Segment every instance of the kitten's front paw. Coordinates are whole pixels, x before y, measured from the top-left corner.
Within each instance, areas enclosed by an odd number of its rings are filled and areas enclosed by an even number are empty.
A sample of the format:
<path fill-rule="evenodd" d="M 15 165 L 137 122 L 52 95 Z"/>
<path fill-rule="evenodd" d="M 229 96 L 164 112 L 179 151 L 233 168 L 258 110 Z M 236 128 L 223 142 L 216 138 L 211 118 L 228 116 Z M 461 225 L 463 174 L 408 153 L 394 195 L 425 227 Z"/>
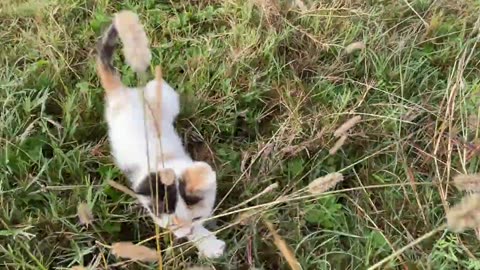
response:
<path fill-rule="evenodd" d="M 217 258 L 223 255 L 225 247 L 225 242 L 221 240 L 212 237 L 204 240 L 199 243 L 197 247 L 199 251 L 200 255 L 209 258 Z"/>

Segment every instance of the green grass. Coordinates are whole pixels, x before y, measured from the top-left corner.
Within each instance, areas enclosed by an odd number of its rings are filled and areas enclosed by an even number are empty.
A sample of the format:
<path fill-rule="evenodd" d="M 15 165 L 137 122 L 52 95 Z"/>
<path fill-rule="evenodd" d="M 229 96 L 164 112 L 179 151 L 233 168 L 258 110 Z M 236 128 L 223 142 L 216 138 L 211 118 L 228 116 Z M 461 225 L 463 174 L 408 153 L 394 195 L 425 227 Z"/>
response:
<path fill-rule="evenodd" d="M 0 5 L 0 264 L 7 269 L 67 269 L 75 265 L 90 266 L 94 269 L 155 269 L 159 266 L 118 260 L 109 252 L 108 245 L 117 241 L 141 241 L 155 234 L 154 226 L 133 199 L 105 184 L 110 178 L 126 184 L 125 179 L 115 167 L 109 154 L 103 111 L 103 95 L 94 70 L 94 49 L 96 41 L 114 13 L 121 9 L 132 9 L 140 14 L 152 42 L 153 64 L 161 64 L 165 77 L 182 95 L 182 113 L 177 126 L 194 157 L 214 163 L 218 172 L 220 206 L 215 214 L 225 214 L 215 221 L 220 237 L 227 240 L 227 253 L 221 258 L 213 261 L 197 258 L 194 251 L 181 248 L 163 254 L 164 269 L 181 269 L 192 264 L 210 265 L 223 269 L 287 269 L 286 262 L 277 250 L 261 218 L 270 220 L 295 253 L 304 269 L 364 269 L 445 223 L 445 205 L 456 203 L 462 195 L 449 182 L 456 173 L 476 173 L 480 162 L 478 158 L 480 103 L 479 2 L 474 0 L 336 1 L 305 1 L 306 11 L 283 2 L 275 9 L 274 0 L 230 1 L 188 0 L 174 1 L 112 1 L 66 0 L 21 1 L 7 0 Z M 404 252 L 380 269 L 480 269 L 480 249 L 474 231 L 459 234 L 443 231 Z M 346 178 L 333 194 L 301 199 L 303 187 L 316 178 L 340 170 Z M 240 208 L 266 204 L 286 195 L 288 202 L 260 207 L 257 215 L 245 226 L 234 224 L 238 215 L 229 209 L 257 194 L 274 182 L 280 187 Z M 333 131 L 352 115 L 362 115 L 362 122 L 354 128 L 344 147 L 334 156 L 327 151 L 335 142 Z M 91 206 L 95 217 L 94 226 L 79 226 L 76 214 L 77 204 L 85 201 Z M 355 41 L 364 41 L 366 49 L 346 54 L 343 48 Z M 136 84 L 134 74 L 119 62 L 126 84 Z M 162 246 L 172 245 L 165 238 Z M 154 248 L 155 240 L 147 243 Z"/>

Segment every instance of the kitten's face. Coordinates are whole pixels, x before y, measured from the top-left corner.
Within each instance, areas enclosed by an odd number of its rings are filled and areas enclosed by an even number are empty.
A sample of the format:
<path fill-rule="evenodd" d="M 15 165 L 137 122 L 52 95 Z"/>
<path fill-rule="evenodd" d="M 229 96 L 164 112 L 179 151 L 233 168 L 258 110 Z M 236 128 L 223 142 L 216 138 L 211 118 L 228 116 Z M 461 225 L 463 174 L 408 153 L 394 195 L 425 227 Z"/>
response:
<path fill-rule="evenodd" d="M 170 169 L 165 169 L 158 172 L 149 174 L 136 188 L 135 192 L 141 196 L 140 200 L 153 216 L 159 219 L 163 224 L 166 223 L 165 219 L 169 219 L 169 223 L 183 232 L 181 235 L 188 234 L 193 222 L 204 219 L 210 216 L 215 199 L 216 189 L 216 177 L 215 173 L 209 165 L 203 162 L 195 162 L 184 171 L 182 175 L 178 176 Z"/>

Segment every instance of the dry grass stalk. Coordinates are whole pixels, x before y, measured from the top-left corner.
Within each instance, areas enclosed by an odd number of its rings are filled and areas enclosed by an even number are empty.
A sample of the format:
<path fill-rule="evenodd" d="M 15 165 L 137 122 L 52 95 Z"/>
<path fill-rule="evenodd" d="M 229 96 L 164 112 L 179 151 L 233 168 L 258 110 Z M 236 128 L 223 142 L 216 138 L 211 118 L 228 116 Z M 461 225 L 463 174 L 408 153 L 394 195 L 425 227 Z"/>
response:
<path fill-rule="evenodd" d="M 127 187 L 116 182 L 112 180 L 110 180 L 109 179 L 108 184 L 118 190 L 131 196 L 135 198 L 137 198 L 137 194 L 133 191 Z"/>
<path fill-rule="evenodd" d="M 456 175 L 453 179 L 455 185 L 459 190 L 464 191 L 480 192 L 480 174 L 472 174 L 468 175 L 464 174 Z"/>
<path fill-rule="evenodd" d="M 272 235 L 274 239 L 274 243 L 288 263 L 291 269 L 296 270 L 301 270 L 300 264 L 296 258 L 293 252 L 287 244 L 283 239 L 276 231 L 271 223 L 267 221 L 264 221 L 268 229 Z"/>
<path fill-rule="evenodd" d="M 361 116 L 356 116 L 352 118 L 351 118 L 341 125 L 334 133 L 334 134 L 335 137 L 339 137 L 345 135 L 347 132 L 349 130 L 354 126 L 361 120 Z"/>
<path fill-rule="evenodd" d="M 446 215 L 447 219 L 447 224 L 449 229 L 455 232 L 461 232 L 467 229 L 475 229 L 480 226 L 480 195 L 476 194 L 472 194 L 470 195 L 466 195 L 461 201 L 461 202 L 452 207 L 448 210 Z"/>
<path fill-rule="evenodd" d="M 157 85 L 156 90 L 157 96 L 156 101 L 156 105 L 154 109 L 154 122 L 156 126 L 156 129 L 158 138 L 160 138 L 161 134 L 161 130 L 162 122 L 161 123 L 162 115 L 162 104 L 163 98 L 162 87 L 163 79 L 162 74 L 162 70 L 160 66 L 156 66 L 155 71 L 155 80 L 157 81 Z M 164 157 L 162 152 L 161 157 L 162 155 L 162 163 L 164 162 L 163 157 Z M 161 142 L 161 140 L 158 141 Z"/>
<path fill-rule="evenodd" d="M 295 156 L 296 155 L 300 152 L 304 150 L 308 150 L 309 151 L 314 148 L 318 147 L 318 145 L 322 144 L 324 134 L 326 129 L 324 128 L 323 128 L 312 138 L 308 140 L 305 140 L 301 143 L 297 145 L 291 145 L 285 147 L 281 149 L 280 150 L 281 153 L 291 156 Z M 293 138 L 289 140 L 290 145 L 293 140 Z"/>
<path fill-rule="evenodd" d="M 80 224 L 88 226 L 88 225 L 92 224 L 93 220 L 93 215 L 90 208 L 87 204 L 82 202 L 82 203 L 79 204 L 77 208 L 77 215 L 79 219 Z"/>
<path fill-rule="evenodd" d="M 117 13 L 114 19 L 114 23 L 123 44 L 123 50 L 125 59 L 135 72 L 142 73 L 147 69 L 151 60 L 151 52 L 150 52 L 148 39 L 143 27 L 139 20 L 138 16 L 133 12 L 124 10 Z"/>
<path fill-rule="evenodd" d="M 354 52 L 355 51 L 360 50 L 364 50 L 366 47 L 365 43 L 360 41 L 358 42 L 356 42 L 352 43 L 345 47 L 345 52 L 346 54 L 350 54 Z"/>
<path fill-rule="evenodd" d="M 74 267 L 70 268 L 70 270 L 86 270 L 88 269 L 82 266 L 72 266 Z"/>
<path fill-rule="evenodd" d="M 254 218 L 258 213 L 258 211 L 256 210 L 251 210 L 247 211 L 240 213 L 235 222 L 243 226 L 245 226 L 252 223 L 254 219 Z"/>
<path fill-rule="evenodd" d="M 347 138 L 347 135 L 343 135 L 337 140 L 333 147 L 329 150 L 329 154 L 332 155 L 336 154 L 336 153 L 344 144 Z"/>
<path fill-rule="evenodd" d="M 117 257 L 129 259 L 146 262 L 154 262 L 158 261 L 157 251 L 141 245 L 136 245 L 130 242 L 117 242 L 112 245 L 112 253 Z"/>
<path fill-rule="evenodd" d="M 308 192 L 314 195 L 322 194 L 323 193 L 334 187 L 340 182 L 344 180 L 344 178 L 342 174 L 337 172 L 333 173 L 330 173 L 325 176 L 321 177 L 314 180 L 308 185 Z"/>

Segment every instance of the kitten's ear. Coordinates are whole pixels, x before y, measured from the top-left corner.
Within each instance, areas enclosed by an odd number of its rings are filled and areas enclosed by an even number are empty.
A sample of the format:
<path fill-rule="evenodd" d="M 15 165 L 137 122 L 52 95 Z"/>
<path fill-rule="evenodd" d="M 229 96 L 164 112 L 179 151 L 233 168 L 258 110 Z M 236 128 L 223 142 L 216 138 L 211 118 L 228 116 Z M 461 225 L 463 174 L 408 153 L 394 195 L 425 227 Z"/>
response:
<path fill-rule="evenodd" d="M 204 162 L 194 162 L 191 166 L 186 169 L 182 176 L 182 180 L 179 186 L 181 192 L 189 196 L 201 196 L 204 191 L 212 190 L 216 189 L 216 175 L 211 166 Z"/>

